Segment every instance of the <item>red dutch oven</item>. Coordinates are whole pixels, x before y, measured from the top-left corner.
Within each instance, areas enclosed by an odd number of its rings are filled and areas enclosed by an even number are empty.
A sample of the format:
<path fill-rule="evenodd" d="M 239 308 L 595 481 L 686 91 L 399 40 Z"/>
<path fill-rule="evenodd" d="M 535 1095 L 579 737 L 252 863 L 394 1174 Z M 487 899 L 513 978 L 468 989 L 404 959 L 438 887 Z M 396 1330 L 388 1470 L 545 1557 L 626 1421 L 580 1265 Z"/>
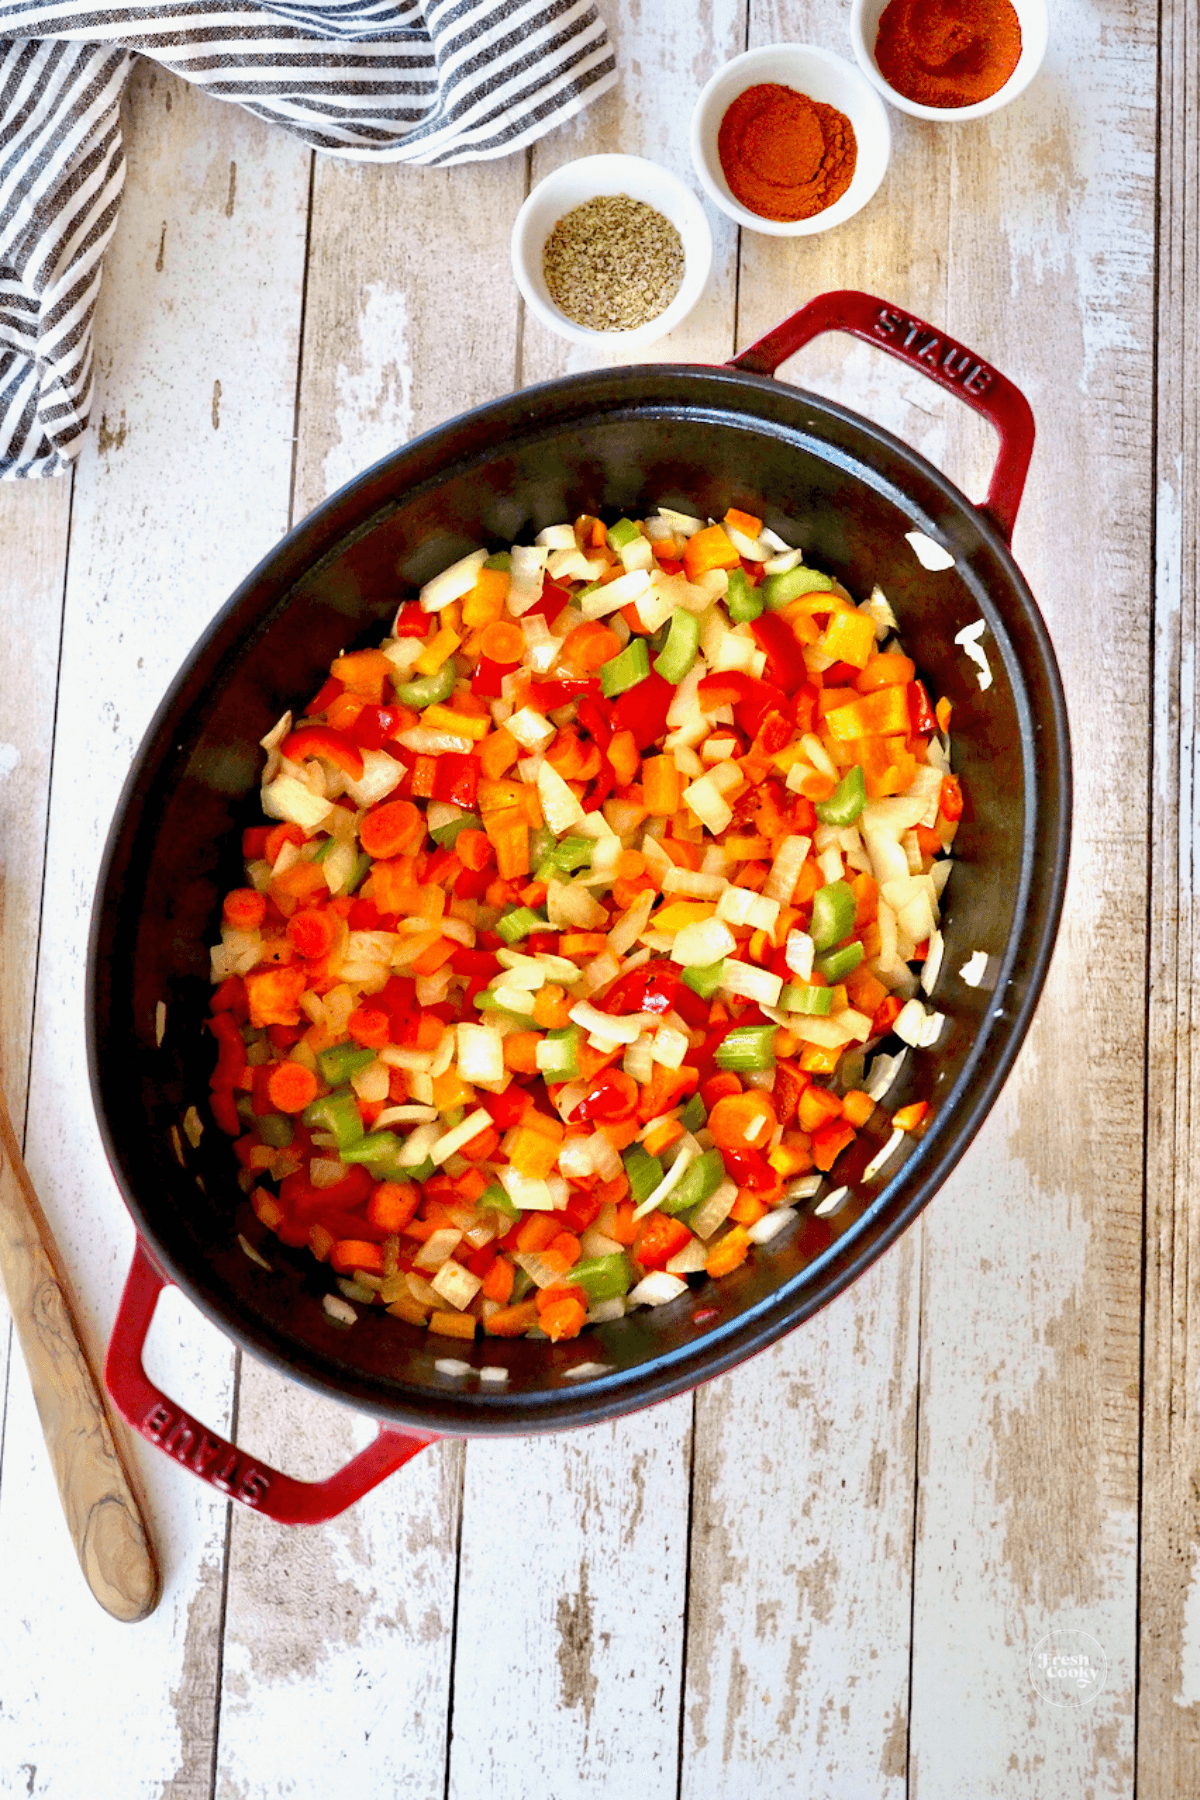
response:
<path fill-rule="evenodd" d="M 807 1318 L 865 1270 L 915 1218 L 974 1138 L 1016 1056 L 1044 980 L 1062 903 L 1069 843 L 1069 750 L 1065 706 L 1050 641 L 1008 545 L 1033 445 L 1033 419 L 1023 395 L 976 354 L 891 305 L 846 291 L 819 298 L 724 367 L 640 366 L 576 375 L 516 394 L 449 423 L 383 460 L 329 500 L 277 546 L 230 600 L 192 652 L 149 728 L 119 802 L 101 873 L 89 952 L 88 1022 L 91 1083 L 103 1140 L 139 1238 L 107 1358 L 107 1380 L 118 1409 L 145 1437 L 222 1491 L 284 1522 L 332 1517 L 436 1436 L 536 1431 L 590 1423 L 665 1399 L 744 1360 Z M 563 1343 L 497 1340 L 447 1345 L 388 1315 L 341 1328 L 322 1309 L 329 1272 L 306 1254 L 266 1240 L 267 1271 L 245 1255 L 236 1238 L 264 1236 L 237 1185 L 229 1142 L 211 1124 L 193 1151 L 180 1127 L 190 1105 L 204 1113 L 213 1042 L 203 1027 L 222 894 L 241 879 L 240 830 L 259 815 L 260 739 L 295 698 L 315 692 L 339 651 L 380 639 L 400 597 L 481 542 L 498 548 L 581 512 L 641 516 L 660 503 L 719 519 L 731 505 L 751 511 L 859 595 L 880 583 L 930 687 L 953 702 L 955 762 L 967 796 L 948 895 L 944 961 L 935 999 L 948 1021 L 937 1049 L 911 1055 L 887 1106 L 926 1099 L 933 1123 L 869 1181 L 862 1174 L 887 1125 L 868 1126 L 834 1171 L 849 1197 L 832 1217 L 807 1211 L 731 1276 Z M 141 1352 L 160 1291 L 173 1282 L 232 1339 L 279 1370 L 378 1419 L 375 1442 L 328 1482 L 302 1483 L 250 1459 L 153 1386 Z M 999 433 L 998 457 L 986 503 L 978 508 L 914 451 L 849 410 L 772 379 L 774 370 L 814 335 L 843 329 L 896 355 L 983 414 Z M 953 553 L 953 568 L 927 574 L 904 535 L 917 528 Z M 985 691 L 955 635 L 980 620 L 992 681 Z M 988 954 L 988 980 L 974 988 L 957 971 L 978 950 Z M 464 1378 L 437 1369 L 448 1352 L 472 1365 Z M 477 1379 L 483 1363 L 505 1367 L 503 1387 Z M 156 1009 L 166 1005 L 166 1035 L 157 1043 Z"/>

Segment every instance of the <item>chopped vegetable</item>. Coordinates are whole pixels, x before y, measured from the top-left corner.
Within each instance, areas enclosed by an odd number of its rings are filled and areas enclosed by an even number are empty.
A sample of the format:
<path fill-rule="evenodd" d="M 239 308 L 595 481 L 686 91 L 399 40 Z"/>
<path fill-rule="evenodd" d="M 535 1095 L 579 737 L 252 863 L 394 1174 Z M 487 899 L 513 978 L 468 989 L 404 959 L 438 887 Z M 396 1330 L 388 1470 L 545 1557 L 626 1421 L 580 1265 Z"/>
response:
<path fill-rule="evenodd" d="M 677 513 L 547 526 L 534 545 L 471 552 L 400 604 L 384 646 L 341 655 L 297 727 L 288 713 L 266 739 L 265 823 L 244 834 L 245 880 L 226 894 L 211 959 L 212 1119 L 232 1138 L 257 1224 L 327 1264 L 340 1288 L 325 1310 L 348 1327 L 370 1308 L 442 1337 L 537 1335 L 556 1342 L 730 1272 L 785 1225 L 801 1199 L 830 1213 L 821 1178 L 864 1130 L 875 1134 L 867 1179 L 896 1139 L 931 1122 L 925 1100 L 877 1117 L 899 1062 L 883 1054 L 864 1072 L 858 1047 L 891 1032 L 921 1054 L 945 1026 L 917 995 L 935 990 L 944 953 L 939 904 L 964 799 L 941 740 L 950 716 L 897 643 L 895 616 L 878 590 L 861 606 L 748 512 L 732 508 L 719 523 Z M 442 1357 L 437 1366 L 457 1379 L 471 1365 Z"/>

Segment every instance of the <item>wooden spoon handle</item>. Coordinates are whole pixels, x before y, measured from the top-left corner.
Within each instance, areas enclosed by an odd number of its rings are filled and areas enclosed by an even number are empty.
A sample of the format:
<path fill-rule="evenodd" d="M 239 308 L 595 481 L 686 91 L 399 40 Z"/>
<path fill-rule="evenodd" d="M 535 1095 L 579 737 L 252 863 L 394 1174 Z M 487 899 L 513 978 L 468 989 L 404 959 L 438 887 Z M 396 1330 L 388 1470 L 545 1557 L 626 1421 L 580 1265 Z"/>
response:
<path fill-rule="evenodd" d="M 0 1090 L 0 1270 L 31 1381 L 67 1523 L 85 1577 L 99 1603 L 116 1619 L 134 1623 L 154 1610 L 160 1595 L 159 1572 L 142 1513 L 118 1440 L 116 1426 L 82 1340 L 75 1301 L 25 1165 L 3 1094 Z"/>

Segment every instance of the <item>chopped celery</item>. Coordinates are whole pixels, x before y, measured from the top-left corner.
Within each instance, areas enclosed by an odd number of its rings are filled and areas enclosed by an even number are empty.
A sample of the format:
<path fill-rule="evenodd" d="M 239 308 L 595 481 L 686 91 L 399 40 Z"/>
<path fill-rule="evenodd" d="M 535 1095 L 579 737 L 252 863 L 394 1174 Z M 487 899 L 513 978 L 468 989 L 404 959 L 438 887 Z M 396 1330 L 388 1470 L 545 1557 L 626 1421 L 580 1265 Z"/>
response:
<path fill-rule="evenodd" d="M 578 1049 L 581 1033 L 577 1025 L 572 1024 L 565 1027 L 548 1030 L 539 1051 L 538 1070 L 547 1083 L 579 1080 L 581 1074 L 578 1063 Z"/>
<path fill-rule="evenodd" d="M 493 1209 L 501 1212 L 514 1221 L 519 1217 L 519 1209 L 500 1183 L 494 1182 L 480 1195 L 476 1204 L 479 1209 Z"/>
<path fill-rule="evenodd" d="M 550 863 L 555 876 L 559 878 L 572 873 L 581 868 L 591 866 L 595 844 L 595 840 L 576 836 L 569 836 L 555 844 L 543 861 L 543 866 Z"/>
<path fill-rule="evenodd" d="M 707 1118 L 707 1111 L 698 1093 L 691 1096 L 680 1115 L 680 1123 L 685 1131 L 695 1133 L 703 1127 Z"/>
<path fill-rule="evenodd" d="M 404 1141 L 393 1132 L 385 1129 L 364 1135 L 348 1146 L 341 1147 L 339 1153 L 343 1161 L 350 1163 L 361 1163 L 387 1170 L 391 1179 L 412 1179 L 412 1171 L 400 1163 L 399 1157 Z"/>
<path fill-rule="evenodd" d="M 856 941 L 826 953 L 817 958 L 815 962 L 816 969 L 832 984 L 840 982 L 863 962 L 865 954 L 863 943 Z"/>
<path fill-rule="evenodd" d="M 410 682 L 399 684 L 396 689 L 397 698 L 404 705 L 420 710 L 451 698 L 457 673 L 452 655 L 434 674 L 420 677 Z"/>
<path fill-rule="evenodd" d="M 738 1072 L 763 1071 L 775 1067 L 774 1039 L 776 1030 L 774 1025 L 736 1027 L 727 1034 L 715 1051 L 714 1060 L 718 1067 Z"/>
<path fill-rule="evenodd" d="M 310 859 L 313 863 L 322 863 L 340 840 L 328 835 L 313 853 Z"/>
<path fill-rule="evenodd" d="M 780 996 L 780 1007 L 784 1010 L 812 1016 L 828 1016 L 832 1009 L 833 988 L 808 985 L 803 983 L 785 985 Z"/>
<path fill-rule="evenodd" d="M 744 571 L 741 567 L 730 570 L 725 598 L 730 618 L 736 624 L 751 621 L 762 614 L 765 602 L 760 588 L 752 588 Z"/>
<path fill-rule="evenodd" d="M 580 1260 L 569 1271 L 569 1282 L 583 1289 L 589 1300 L 593 1302 L 615 1298 L 626 1293 L 632 1285 L 632 1273 L 628 1260 L 622 1251 Z"/>
<path fill-rule="evenodd" d="M 720 1151 L 715 1148 L 704 1153 L 690 1165 L 672 1192 L 661 1202 L 660 1210 L 671 1215 L 680 1214 L 704 1203 L 726 1178 L 726 1170 Z"/>
<path fill-rule="evenodd" d="M 618 552 L 641 535 L 638 525 L 627 518 L 622 518 L 607 528 L 608 547 Z"/>
<path fill-rule="evenodd" d="M 778 610 L 800 596 L 810 592 L 831 590 L 834 584 L 828 575 L 801 565 L 784 572 L 767 576 L 762 585 L 761 590 L 767 611 Z"/>
<path fill-rule="evenodd" d="M 530 866 L 536 870 L 557 848 L 557 839 L 548 826 L 543 825 L 530 835 Z"/>
<path fill-rule="evenodd" d="M 344 1088 L 313 1100 L 303 1111 L 302 1121 L 306 1126 L 330 1132 L 336 1139 L 341 1151 L 363 1136 L 363 1127 L 356 1096 L 351 1088 Z"/>
<path fill-rule="evenodd" d="M 600 672 L 602 691 L 605 698 L 613 698 L 629 690 L 647 678 L 650 673 L 649 653 L 645 640 L 639 637 L 634 639 L 617 655 L 601 666 Z"/>
<path fill-rule="evenodd" d="M 452 848 L 461 832 L 466 829 L 483 830 L 482 819 L 472 812 L 464 812 L 459 816 L 436 828 L 430 828 L 430 836 L 443 848 Z"/>
<path fill-rule="evenodd" d="M 510 571 L 511 567 L 511 556 L 510 552 L 505 551 L 496 553 L 488 557 L 483 566 L 488 569 Z"/>
<path fill-rule="evenodd" d="M 696 614 L 680 609 L 671 617 L 669 634 L 662 652 L 654 660 L 654 671 L 663 678 L 677 686 L 693 667 L 698 652 L 700 635 L 700 620 Z"/>
<path fill-rule="evenodd" d="M 854 925 L 856 908 L 853 890 L 845 880 L 838 880 L 819 888 L 813 898 L 810 931 L 815 950 L 819 952 L 831 949 L 849 935 Z"/>
<path fill-rule="evenodd" d="M 723 958 L 717 962 L 703 966 L 695 965 L 685 967 L 682 971 L 682 978 L 685 984 L 704 999 L 711 999 L 716 989 L 724 979 L 725 963 Z"/>
<path fill-rule="evenodd" d="M 623 1154 L 625 1171 L 630 1183 L 631 1194 L 635 1204 L 647 1198 L 663 1179 L 664 1171 L 660 1160 L 649 1155 L 641 1144 L 635 1142 Z"/>
<path fill-rule="evenodd" d="M 502 1005 L 496 1000 L 494 992 L 489 988 L 475 994 L 474 1004 L 477 1009 L 487 1013 L 494 1013 L 517 1023 L 525 1030 L 538 1030 L 539 1028 L 532 1014 L 522 1014 Z"/>
<path fill-rule="evenodd" d="M 273 1148 L 286 1148 L 292 1143 L 294 1134 L 292 1121 L 284 1115 L 276 1113 L 268 1113 L 257 1120 L 258 1132 L 263 1142 Z"/>
<path fill-rule="evenodd" d="M 495 926 L 496 931 L 509 946 L 533 933 L 548 930 L 547 920 L 542 918 L 529 908 L 523 906 L 511 910 L 500 917 Z"/>
<path fill-rule="evenodd" d="M 828 798 L 816 803 L 815 810 L 820 822 L 836 827 L 846 827 L 856 822 L 863 810 L 867 799 L 863 769 L 857 764 L 851 766 Z"/>
<path fill-rule="evenodd" d="M 331 1088 L 341 1087 L 357 1072 L 375 1060 L 376 1051 L 352 1043 L 335 1046 L 319 1053 L 318 1061 L 323 1078 Z"/>

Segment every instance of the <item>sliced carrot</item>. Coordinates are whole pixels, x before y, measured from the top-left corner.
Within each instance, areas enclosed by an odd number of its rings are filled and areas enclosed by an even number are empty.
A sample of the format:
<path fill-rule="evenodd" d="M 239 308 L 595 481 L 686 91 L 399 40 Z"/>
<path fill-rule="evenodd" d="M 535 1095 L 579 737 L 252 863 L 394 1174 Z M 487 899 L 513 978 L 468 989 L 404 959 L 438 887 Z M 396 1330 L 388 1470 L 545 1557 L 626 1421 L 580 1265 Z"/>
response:
<path fill-rule="evenodd" d="M 505 1306 L 511 1297 L 515 1276 L 515 1267 L 502 1255 L 493 1264 L 483 1279 L 482 1290 L 484 1297 Z"/>
<path fill-rule="evenodd" d="M 751 539 L 757 539 L 761 532 L 763 523 L 762 519 L 731 507 L 725 515 L 724 523 Z"/>
<path fill-rule="evenodd" d="M 915 1102 L 897 1110 L 892 1119 L 893 1126 L 902 1131 L 912 1131 L 920 1124 L 927 1111 L 927 1102 Z"/>
<path fill-rule="evenodd" d="M 485 626 L 480 635 L 479 646 L 481 655 L 488 661 L 506 666 L 521 663 L 526 647 L 524 634 L 519 626 L 508 621 L 498 620 Z"/>
<path fill-rule="evenodd" d="M 684 1128 L 676 1118 L 664 1121 L 646 1134 L 642 1141 L 644 1150 L 651 1156 L 657 1156 L 684 1135 Z"/>
<path fill-rule="evenodd" d="M 513 1032 L 504 1039 L 503 1050 L 504 1066 L 515 1073 L 536 1074 L 538 1070 L 536 1055 L 537 1046 L 542 1042 L 542 1033 L 533 1031 Z"/>
<path fill-rule="evenodd" d="M 266 896 L 252 888 L 235 888 L 227 894 L 223 903 L 222 914 L 225 921 L 237 930 L 255 930 L 262 924 L 266 910 Z"/>
<path fill-rule="evenodd" d="M 618 786 L 626 787 L 635 780 L 640 764 L 640 754 L 632 731 L 626 730 L 615 733 L 609 744 L 606 754 L 616 777 Z"/>
<path fill-rule="evenodd" d="M 509 1337 L 520 1336 L 540 1322 L 534 1300 L 503 1308 L 493 1313 L 483 1321 L 485 1334 L 492 1336 Z"/>
<path fill-rule="evenodd" d="M 277 1111 L 287 1114 L 300 1113 L 316 1096 L 319 1084 L 316 1076 L 305 1065 L 292 1061 L 285 1061 L 275 1065 L 268 1076 L 267 1091 L 271 1104 Z"/>
<path fill-rule="evenodd" d="M 541 1313 L 539 1321 L 542 1329 L 551 1340 L 557 1342 L 577 1336 L 586 1321 L 586 1307 L 578 1299 L 568 1297 L 556 1302 Z"/>
<path fill-rule="evenodd" d="M 481 774 L 485 779 L 497 781 L 519 760 L 521 751 L 516 739 L 504 728 L 500 727 L 481 742 L 479 752 Z"/>
<path fill-rule="evenodd" d="M 405 799 L 384 802 L 369 810 L 363 818 L 360 830 L 360 840 L 363 850 L 373 858 L 391 858 L 406 852 L 412 854 L 424 847 L 426 838 L 424 817 L 413 803 Z"/>
<path fill-rule="evenodd" d="M 409 1182 L 401 1183 L 385 1181 L 376 1188 L 367 1204 L 367 1217 L 374 1226 L 391 1234 L 401 1233 L 414 1216 L 421 1199 L 421 1190 L 417 1183 Z"/>
<path fill-rule="evenodd" d="M 339 1273 L 348 1273 L 358 1269 L 371 1273 L 381 1273 L 383 1265 L 383 1254 L 380 1245 L 372 1241 L 349 1239 L 340 1239 L 334 1242 L 330 1255 L 331 1264 Z"/>
<path fill-rule="evenodd" d="M 434 1311 L 429 1318 L 427 1329 L 432 1334 L 467 1340 L 473 1339 L 476 1335 L 477 1321 L 470 1313 L 439 1311 Z"/>
<path fill-rule="evenodd" d="M 744 1262 L 750 1247 L 750 1240 L 747 1232 L 743 1226 L 735 1224 L 708 1252 L 705 1267 L 710 1276 L 716 1278 L 727 1274 Z"/>
<path fill-rule="evenodd" d="M 299 847 L 305 843 L 306 837 L 301 827 L 290 821 L 279 823 L 269 829 L 264 843 L 263 858 L 273 866 L 278 859 L 285 845 L 293 844 Z"/>
<path fill-rule="evenodd" d="M 618 654 L 622 645 L 615 632 L 598 621 L 587 621 L 573 628 L 564 641 L 561 654 L 564 660 L 584 673 L 591 673 Z"/>
<path fill-rule="evenodd" d="M 391 1024 L 389 1016 L 383 1009 L 362 1004 L 350 1014 L 346 1027 L 347 1034 L 362 1047 L 382 1048 L 391 1042 Z"/>
<path fill-rule="evenodd" d="M 522 1220 L 516 1235 L 515 1248 L 522 1253 L 536 1253 L 547 1249 L 560 1230 L 559 1224 L 552 1214 L 536 1212 L 527 1214 Z"/>
<path fill-rule="evenodd" d="M 708 1128 L 718 1148 L 739 1151 L 750 1149 L 765 1150 L 778 1124 L 776 1112 L 769 1096 L 761 1090 L 753 1088 L 743 1092 L 718 1099 L 708 1116 Z"/>
<path fill-rule="evenodd" d="M 286 924 L 286 936 L 298 954 L 308 959 L 318 959 L 329 954 L 338 936 L 339 921 L 336 915 L 323 910 L 308 908 L 295 912 Z"/>

